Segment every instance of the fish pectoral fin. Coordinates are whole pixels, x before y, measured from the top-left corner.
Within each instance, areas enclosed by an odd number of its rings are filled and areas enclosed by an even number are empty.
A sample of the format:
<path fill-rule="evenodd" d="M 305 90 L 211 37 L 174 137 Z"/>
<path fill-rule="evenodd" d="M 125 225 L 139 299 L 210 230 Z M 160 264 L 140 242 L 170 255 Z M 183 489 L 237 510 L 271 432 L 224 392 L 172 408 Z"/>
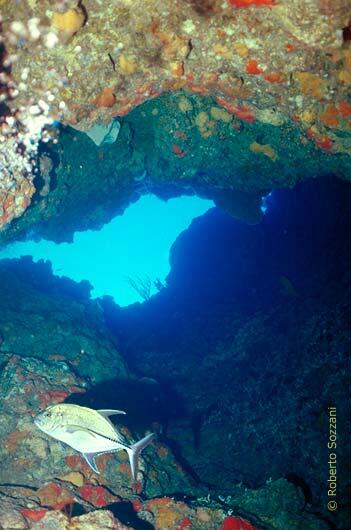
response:
<path fill-rule="evenodd" d="M 90 467 L 95 473 L 100 474 L 100 473 L 96 465 L 95 458 L 96 453 L 81 453 L 87 463 Z"/>
<path fill-rule="evenodd" d="M 92 429 L 77 425 L 71 424 L 66 427 L 66 432 L 72 434 L 78 432 L 84 432 L 89 434 L 93 436 L 98 439 L 104 438 L 103 439 L 111 441 L 111 442 L 120 443 L 118 439 L 117 438 L 115 439 L 93 430 Z"/>
<path fill-rule="evenodd" d="M 121 415 L 119 414 L 125 415 L 126 413 L 125 411 L 110 409 L 101 409 L 96 411 L 102 416 L 107 419 L 110 417 L 108 416 L 117 415 Z"/>
<path fill-rule="evenodd" d="M 73 434 L 79 431 L 88 433 L 93 436 L 97 438 L 98 434 L 88 428 L 82 427 L 84 426 L 74 425 L 68 425 L 66 429 L 67 433 Z"/>

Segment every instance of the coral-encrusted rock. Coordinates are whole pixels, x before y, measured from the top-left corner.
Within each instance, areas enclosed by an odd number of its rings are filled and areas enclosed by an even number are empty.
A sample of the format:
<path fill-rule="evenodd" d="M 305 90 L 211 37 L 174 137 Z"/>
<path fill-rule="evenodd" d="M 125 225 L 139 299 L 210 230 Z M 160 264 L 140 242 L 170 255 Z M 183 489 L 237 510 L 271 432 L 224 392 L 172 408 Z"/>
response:
<path fill-rule="evenodd" d="M 298 168 L 285 149 L 291 129 L 295 131 L 298 150 L 305 161 L 315 157 L 309 153 L 311 144 L 332 159 L 332 172 L 339 174 L 338 167 L 343 155 L 350 161 L 351 141 L 349 122 L 351 114 L 350 86 L 351 82 L 350 0 L 232 0 L 184 1 L 163 0 L 104 2 L 93 0 L 65 2 L 23 0 L 23 2 L 2 2 L 4 42 L 14 62 L 8 61 L 3 53 L 10 118 L 0 124 L 0 138 L 3 143 L 1 164 L 4 177 L 0 179 L 0 230 L 22 215 L 29 205 L 36 203 L 30 157 L 36 154 L 39 127 L 54 118 L 83 131 L 97 124 L 107 125 L 115 116 L 124 116 L 143 102 L 182 90 L 189 94 L 212 97 L 218 106 L 212 114 L 200 114 L 195 118 L 196 128 L 188 121 L 185 127 L 173 127 L 174 139 L 165 143 L 153 141 L 149 134 L 156 125 L 167 133 L 169 123 L 168 119 L 158 120 L 158 109 L 139 124 L 141 135 L 148 141 L 136 158 L 141 165 L 150 151 L 157 152 L 159 172 L 167 173 L 162 161 L 171 155 L 173 164 L 178 167 L 175 184 L 184 186 L 182 166 L 190 159 L 192 171 L 202 177 L 200 185 L 211 188 L 223 186 L 218 174 L 225 175 L 227 188 L 242 188 L 241 180 L 250 180 L 250 167 L 241 174 L 233 171 L 230 161 L 214 175 L 210 164 L 202 164 L 194 153 L 202 153 L 204 158 L 227 159 L 214 144 L 224 143 L 223 131 L 217 125 L 219 113 L 224 110 L 230 114 L 223 119 L 234 122 L 228 126 L 237 130 L 250 123 L 254 137 L 241 154 L 234 150 L 244 170 L 256 161 L 264 161 L 271 167 L 264 173 L 274 175 L 275 186 L 291 186 L 295 181 L 291 167 Z M 118 180 L 107 193 L 120 191 L 125 206 L 127 184 L 130 196 L 133 191 L 133 179 L 139 177 L 125 161 L 124 171 L 118 171 Z M 61 202 L 57 196 L 50 196 L 45 187 L 50 213 L 41 202 L 41 219 L 62 213 Z M 259 141 L 263 133 L 270 137 L 270 126 L 281 128 L 275 145 Z M 93 207 L 90 200 L 84 203 L 84 192 L 81 202 L 85 212 Z M 264 175 L 254 188 L 261 190 L 267 183 Z M 290 163 L 290 170 L 279 167 L 282 157 Z M 67 196 L 74 193 L 60 178 Z M 188 115 L 189 105 L 185 104 L 178 112 Z M 345 177 L 350 175 L 349 166 L 341 171 Z M 18 126 L 17 117 L 26 124 L 24 129 Z M 115 166 L 111 163 L 109 175 L 113 175 Z M 105 152 L 100 151 L 97 158 L 104 158 Z M 76 205 L 78 201 L 73 196 L 70 203 Z M 27 147 L 23 155 L 23 142 Z M 127 141 L 128 149 L 134 147 Z"/>
<path fill-rule="evenodd" d="M 311 71 L 322 78 L 327 64 L 333 61 L 327 54 L 331 45 L 340 48 L 343 42 L 342 31 L 349 23 L 350 0 L 291 0 L 243 2 L 212 0 L 205 2 L 183 1 L 179 7 L 170 0 L 153 0 L 132 2 L 125 0 L 115 3 L 85 0 L 83 13 L 79 1 L 73 1 L 65 9 L 46 0 L 36 4 L 26 0 L 14 8 L 10 2 L 4 8 L 4 28 L 7 47 L 17 55 L 12 73 L 18 84 L 25 70 L 24 82 L 20 86 L 19 103 L 36 102 L 39 96 L 45 99 L 50 91 L 53 96 L 49 101 L 54 115 L 62 117 L 66 122 L 88 124 L 115 114 L 123 115 L 139 103 L 169 90 L 176 90 L 185 86 L 197 93 L 209 93 L 231 98 L 256 96 L 261 104 L 270 99 L 269 108 L 281 108 L 291 117 L 289 97 L 295 95 L 294 86 L 286 81 L 295 69 Z M 247 69 L 247 60 L 257 61 L 260 67 L 254 72 Z M 260 74 L 267 78 L 264 83 L 249 78 L 251 73 Z M 59 41 L 62 31 L 70 32 L 71 39 L 63 43 Z M 287 61 L 287 44 L 296 48 Z M 274 90 L 275 83 L 284 85 L 284 90 Z M 239 76 L 245 76 L 244 90 Z M 345 87 L 339 87 L 340 94 Z"/>
<path fill-rule="evenodd" d="M 132 528 L 123 524 L 115 518 L 111 512 L 107 511 L 100 511 L 98 512 L 93 512 L 73 519 L 73 523 L 77 525 L 77 530 L 92 530 L 96 528 L 100 528 L 103 530 L 127 530 Z"/>
<path fill-rule="evenodd" d="M 350 21 L 351 2 L 347 0 L 294 0 L 282 1 L 280 0 L 272 11 L 272 13 L 283 26 L 285 30 L 297 39 L 306 45 L 325 50 L 331 47 L 340 47 L 343 42 L 343 37 L 342 30 L 347 27 Z"/>
<path fill-rule="evenodd" d="M 31 530 L 50 530 L 54 528 L 57 530 L 133 530 L 131 526 L 126 526 L 116 519 L 110 511 L 98 511 L 77 517 L 73 517 L 71 520 L 61 512 L 50 512 L 44 515 L 44 517 L 38 522 L 31 526 Z"/>
<path fill-rule="evenodd" d="M 143 194 L 153 192 L 165 198 L 187 193 L 194 193 L 209 198 L 232 215 L 250 223 L 258 223 L 261 218 L 261 198 L 268 190 L 286 185 L 291 187 L 308 176 L 320 176 L 330 174 L 347 179 L 351 179 L 351 157 L 347 157 L 348 142 L 347 135 L 339 139 L 320 136 L 314 126 L 302 137 L 300 120 L 287 124 L 282 113 L 266 108 L 258 109 L 260 123 L 252 122 L 253 112 L 248 106 L 226 104 L 228 111 L 209 97 L 194 96 L 184 91 L 169 94 L 145 103 L 120 120 L 121 126 L 117 140 L 112 144 L 97 145 L 85 134 L 70 128 L 61 131 L 59 144 L 46 149 L 56 164 L 52 174 L 55 185 L 48 193 L 38 194 L 36 200 L 23 216 L 0 235 L 0 241 L 29 237 L 33 233 L 58 242 L 72 241 L 74 231 L 100 228 Z M 300 72 L 295 82 L 306 91 L 320 90 L 325 83 L 317 78 L 310 79 L 310 73 Z M 320 103 L 311 96 L 311 109 L 301 114 L 306 123 L 315 119 L 314 105 Z M 339 109 L 328 107 L 325 121 L 337 118 Z M 331 156 L 331 152 L 339 149 L 346 152 Z M 341 107 L 346 117 L 347 107 Z M 347 124 L 345 117 L 340 122 Z"/>
<path fill-rule="evenodd" d="M 0 526 L 1 530 L 26 530 L 28 527 L 26 520 L 20 511 L 16 510 L 8 504 L 2 503 L 0 501 Z"/>
<path fill-rule="evenodd" d="M 2 411 L 0 422 L 0 433 L 2 441 L 2 457 L 0 463 L 0 482 L 6 483 L 39 485 L 43 481 L 47 479 L 46 459 L 50 453 L 51 465 L 58 465 L 62 458 L 58 444 L 49 445 L 49 440 L 40 435 L 33 422 L 33 415 L 49 405 L 66 399 L 70 393 L 84 391 L 86 385 L 73 374 L 65 363 L 45 363 L 40 360 L 32 358 L 23 359 L 18 356 L 11 356 L 2 371 L 0 380 L 1 388 L 1 394 L 0 399 Z"/>

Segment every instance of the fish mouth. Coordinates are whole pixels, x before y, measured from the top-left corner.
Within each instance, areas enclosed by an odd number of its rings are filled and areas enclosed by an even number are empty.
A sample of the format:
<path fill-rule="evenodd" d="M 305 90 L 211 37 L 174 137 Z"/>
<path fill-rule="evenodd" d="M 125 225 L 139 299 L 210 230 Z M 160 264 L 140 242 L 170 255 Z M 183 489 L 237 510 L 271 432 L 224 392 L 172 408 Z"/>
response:
<path fill-rule="evenodd" d="M 33 421 L 34 423 L 37 427 L 41 427 L 42 419 L 41 414 L 38 414 L 38 415 L 34 417 Z"/>

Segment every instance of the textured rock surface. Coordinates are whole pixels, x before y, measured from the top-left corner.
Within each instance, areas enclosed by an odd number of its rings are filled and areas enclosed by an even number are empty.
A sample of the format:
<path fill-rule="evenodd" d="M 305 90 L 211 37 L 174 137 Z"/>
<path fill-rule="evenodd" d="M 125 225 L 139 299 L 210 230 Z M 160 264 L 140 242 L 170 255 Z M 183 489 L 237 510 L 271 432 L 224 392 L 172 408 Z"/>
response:
<path fill-rule="evenodd" d="M 17 55 L 13 67 L 13 77 L 18 84 L 26 70 L 23 89 L 18 98 L 18 103 L 27 105 L 29 98 L 35 103 L 39 94 L 54 93 L 53 109 L 63 120 L 83 127 L 98 119 L 126 113 L 134 106 L 165 91 L 174 90 L 187 86 L 192 91 L 228 98 L 228 104 L 252 99 L 252 112 L 275 109 L 282 120 L 307 109 L 315 112 L 316 125 L 322 124 L 321 114 L 326 110 L 328 102 L 335 104 L 348 96 L 347 92 L 350 81 L 348 41 L 344 42 L 342 30 L 347 27 L 350 20 L 350 0 L 337 0 L 330 2 L 323 0 L 291 0 L 245 2 L 210 0 L 203 2 L 183 0 L 177 2 L 154 0 L 132 2 L 124 0 L 114 3 L 91 0 L 66 2 L 43 0 L 22 2 L 17 8 L 10 2 L 2 2 L 5 42 L 11 52 Z M 57 14 L 70 10 L 72 20 L 58 23 Z M 65 27 L 77 30 L 70 38 L 61 40 Z M 57 45 L 50 47 L 47 38 L 53 34 L 58 36 Z M 299 106 L 296 96 L 306 96 L 306 102 Z M 65 110 L 60 113 L 58 107 L 61 101 L 65 101 Z M 305 73 L 312 82 L 305 84 Z M 342 119 L 335 110 L 335 121 Z"/>
<path fill-rule="evenodd" d="M 8 107 L 1 122 L 2 140 L 7 154 L 2 161 L 2 171 L 5 176 L 0 182 L 0 229 L 22 215 L 31 202 L 35 204 L 35 185 L 55 206 L 56 212 L 43 211 L 44 218 L 59 214 L 62 203 L 32 180 L 31 159 L 36 150 L 38 131 L 51 117 L 82 130 L 88 130 L 95 123 L 108 123 L 113 117 L 124 116 L 143 102 L 155 98 L 155 104 L 137 112 L 131 120 L 138 118 L 138 126 L 121 136 L 118 147 L 126 140 L 131 154 L 139 172 L 130 172 L 130 164 L 119 162 L 120 176 L 110 184 L 109 194 L 130 195 L 134 187 L 127 177 L 136 178 L 146 170 L 156 180 L 172 166 L 172 181 L 182 188 L 197 185 L 213 188 L 233 189 L 252 188 L 259 190 L 272 186 L 289 186 L 301 178 L 299 162 L 317 159 L 304 167 L 305 173 L 314 176 L 329 171 L 345 178 L 350 178 L 351 55 L 350 40 L 350 0 L 205 0 L 163 0 L 103 2 L 96 0 L 74 1 L 25 0 L 19 4 L 3 0 L 0 5 L 3 16 L 4 45 L 9 55 L 2 53 L 4 94 Z M 87 211 L 92 207 L 85 195 L 97 193 L 88 179 L 79 186 L 85 191 L 80 202 Z M 160 100 L 159 95 L 179 92 L 184 91 L 183 97 L 172 99 L 176 107 L 168 113 L 169 96 Z M 150 164 L 150 147 L 160 163 Z M 223 161 L 214 174 L 212 163 L 214 159 Z M 48 185 L 48 173 L 42 163 L 41 174 Z M 61 174 L 57 184 L 69 185 Z M 190 167 L 196 182 L 188 182 Z M 211 101 L 200 102 L 202 96 L 211 96 Z M 22 130 L 18 126 L 17 118 L 26 125 Z M 251 176 L 255 165 L 257 169 L 254 183 Z M 110 158 L 105 149 L 98 156 Z M 232 172 L 232 157 L 238 160 Z M 236 150 L 232 145 L 237 139 L 239 145 Z M 25 164 L 17 152 L 24 153 Z M 72 189 L 72 203 L 77 201 Z M 174 120 L 174 109 L 180 123 Z M 74 224 L 79 228 L 79 217 Z"/>
<path fill-rule="evenodd" d="M 97 529 L 106 530 L 127 530 L 131 528 L 130 526 L 126 526 L 116 519 L 110 511 L 100 511 L 98 512 L 92 512 L 88 514 L 77 517 L 73 517 L 71 520 L 60 512 L 53 512 L 45 514 L 43 518 L 31 527 L 35 530 L 48 530 L 54 527 L 56 530 L 68 530 L 72 529 L 77 530 L 93 530 Z"/>
<path fill-rule="evenodd" d="M 88 282 L 75 283 L 67 279 L 60 280 L 52 276 L 50 263 L 42 263 L 34 268 L 30 257 L 17 263 L 5 260 L 0 263 L 1 284 L 0 289 L 1 310 L 0 315 L 0 354 L 6 358 L 11 356 L 28 357 L 53 363 L 58 367 L 60 362 L 68 363 L 80 377 L 86 377 L 94 383 L 113 377 L 122 379 L 128 376 L 124 361 L 117 352 L 116 347 L 104 324 L 102 312 L 98 305 L 91 305 L 89 301 L 90 286 Z"/>

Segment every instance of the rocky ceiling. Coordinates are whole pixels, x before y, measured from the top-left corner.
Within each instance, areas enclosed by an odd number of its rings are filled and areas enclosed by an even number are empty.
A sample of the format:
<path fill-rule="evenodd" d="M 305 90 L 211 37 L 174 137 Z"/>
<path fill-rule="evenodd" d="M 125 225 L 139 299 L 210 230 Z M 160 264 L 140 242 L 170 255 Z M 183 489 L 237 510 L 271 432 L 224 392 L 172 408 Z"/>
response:
<path fill-rule="evenodd" d="M 351 0 L 117 0 L 113 2 L 101 0 L 0 0 L 2 20 L 1 68 L 0 241 L 23 237 L 29 230 L 56 240 L 70 240 L 74 231 L 99 226 L 118 213 L 141 194 L 151 191 L 165 197 L 186 193 L 195 193 L 208 197 L 233 214 L 250 222 L 260 220 L 260 197 L 273 188 L 291 186 L 305 178 L 331 174 L 347 179 L 351 178 Z"/>

